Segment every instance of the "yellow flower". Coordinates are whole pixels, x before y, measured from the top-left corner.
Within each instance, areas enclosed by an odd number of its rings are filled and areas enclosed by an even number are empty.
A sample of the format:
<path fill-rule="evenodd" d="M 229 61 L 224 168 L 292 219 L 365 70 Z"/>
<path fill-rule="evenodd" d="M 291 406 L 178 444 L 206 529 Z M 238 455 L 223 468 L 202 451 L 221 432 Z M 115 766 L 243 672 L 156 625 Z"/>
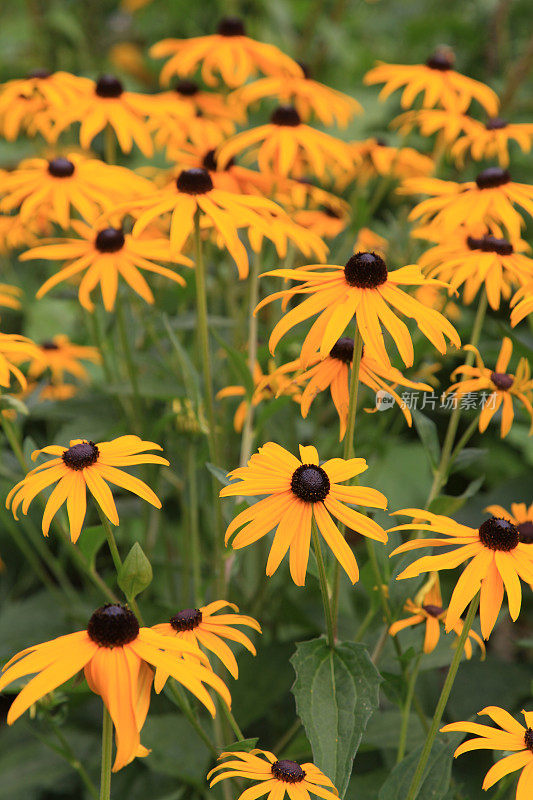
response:
<path fill-rule="evenodd" d="M 388 146 L 382 138 L 372 138 L 361 142 L 351 142 L 350 146 L 353 156 L 354 166 L 350 177 L 361 183 L 365 183 L 375 176 L 388 176 L 398 178 L 410 178 L 432 175 L 435 165 L 431 158 L 410 147 L 400 147 Z"/>
<path fill-rule="evenodd" d="M 11 382 L 11 376 L 16 378 L 23 390 L 26 389 L 27 384 L 26 379 L 16 365 L 22 360 L 34 358 L 38 353 L 37 347 L 33 341 L 28 338 L 18 334 L 8 334 L 0 333 L 0 386 L 9 389 Z"/>
<path fill-rule="evenodd" d="M 0 283 L 0 305 L 9 308 L 16 310 L 21 308 L 20 298 L 23 293 L 19 287 L 7 284 Z"/>
<path fill-rule="evenodd" d="M 476 120 L 470 119 L 465 131 L 465 135 L 458 139 L 451 150 L 451 154 L 462 168 L 464 161 L 464 157 L 470 150 L 470 156 L 476 161 L 487 159 L 497 158 L 501 167 L 507 167 L 509 163 L 509 145 L 511 140 L 515 140 L 525 154 L 530 151 L 533 137 L 533 123 L 509 123 L 500 117 L 492 117 L 484 124 Z"/>
<path fill-rule="evenodd" d="M 312 763 L 299 764 L 289 760 L 278 760 L 274 754 L 268 751 L 256 749 L 247 752 L 239 752 L 235 751 L 222 753 L 218 760 L 227 759 L 208 773 L 211 788 L 220 781 L 233 777 L 240 777 L 257 782 L 256 785 L 242 792 L 238 799 L 257 798 L 267 794 L 267 800 L 284 800 L 286 793 L 291 800 L 309 800 L 309 793 L 325 800 L 337 800 L 338 793 L 331 780 Z"/>
<path fill-rule="evenodd" d="M 81 361 L 86 360 L 100 364 L 101 358 L 99 351 L 95 347 L 82 346 L 71 342 L 68 336 L 60 334 L 36 346 L 36 352 L 31 358 L 27 355 L 20 358 L 20 362 L 29 361 L 28 378 L 34 382 L 49 370 L 51 383 L 54 387 L 59 388 L 63 391 L 68 388 L 74 390 L 74 388 L 64 383 L 65 375 L 70 375 L 82 381 L 88 381 L 89 376 Z"/>
<path fill-rule="evenodd" d="M 138 436 L 126 435 L 108 442 L 93 442 L 81 439 L 70 440 L 69 447 L 51 445 L 35 451 L 30 455 L 34 462 L 41 452 L 55 457 L 32 470 L 10 491 L 6 500 L 6 507 L 11 509 L 16 519 L 19 506 L 26 515 L 30 504 L 36 495 L 51 485 L 56 484 L 45 505 L 42 522 L 43 535 L 47 536 L 52 518 L 66 501 L 72 542 L 76 542 L 80 535 L 86 512 L 86 487 L 92 495 L 107 518 L 116 526 L 120 523 L 112 493 L 107 482 L 131 491 L 157 508 L 161 508 L 161 501 L 144 482 L 119 468 L 142 464 L 159 464 L 168 466 L 169 462 L 161 456 L 147 453 L 147 450 L 163 450 L 158 444 L 142 441 Z"/>
<path fill-rule="evenodd" d="M 476 358 L 476 366 L 461 365 L 451 375 L 452 381 L 456 375 L 463 375 L 463 379 L 448 388 L 445 393 L 454 393 L 456 402 L 467 392 L 483 391 L 491 393 L 484 400 L 484 404 L 479 420 L 479 429 L 482 434 L 487 428 L 492 418 L 503 404 L 501 422 L 501 438 L 505 437 L 510 432 L 514 418 L 513 396 L 517 398 L 525 408 L 531 419 L 530 433 L 533 432 L 533 408 L 530 398 L 533 385 L 529 363 L 526 357 L 521 358 L 514 374 L 506 372 L 512 353 L 512 342 L 508 337 L 504 337 L 494 371 L 486 368 L 477 348 L 467 344 L 464 349 L 474 351 Z"/>
<path fill-rule="evenodd" d="M 488 716 L 500 727 L 496 728 L 467 721 L 448 724 L 441 728 L 441 732 L 464 732 L 473 734 L 479 737 L 463 742 L 454 753 L 455 757 L 472 750 L 501 750 L 511 754 L 498 761 L 490 768 L 485 777 L 482 788 L 487 790 L 504 777 L 516 771 L 521 770 L 516 793 L 516 800 L 529 800 L 533 792 L 533 712 L 523 711 L 526 727 L 517 722 L 509 713 L 500 707 L 489 706 L 477 713 Z"/>
<path fill-rule="evenodd" d="M 511 503 L 511 513 L 499 505 L 490 505 L 485 510 L 486 512 L 504 519 L 508 520 L 515 525 L 519 533 L 521 543 L 526 544 L 533 544 L 533 502 L 528 508 L 526 503 Z"/>
<path fill-rule="evenodd" d="M 151 667 L 164 669 L 198 698 L 215 717 L 215 706 L 204 684 L 211 686 L 230 706 L 231 698 L 224 682 L 202 663 L 208 661 L 196 646 L 182 639 L 163 636 L 149 628 L 141 627 L 132 611 L 120 604 L 107 604 L 93 613 L 85 630 L 73 633 L 27 648 L 12 658 L 3 668 L 4 673 L 0 680 L 0 690 L 27 675 L 34 675 L 19 693 L 11 705 L 6 719 L 9 725 L 16 721 L 31 705 L 67 681 L 82 669 L 90 689 L 101 697 L 113 721 L 115 729 L 116 753 L 113 771 L 119 771 L 136 757 L 148 755 L 149 751 L 140 744 L 140 733 L 148 712 L 153 674 Z"/>
<path fill-rule="evenodd" d="M 81 238 L 75 239 L 57 239 L 54 243 L 35 247 L 18 257 L 23 261 L 35 259 L 64 260 L 70 262 L 47 280 L 36 293 L 39 299 L 51 289 L 63 281 L 83 273 L 78 294 L 80 304 L 89 311 L 95 310 L 90 294 L 100 284 L 103 302 L 107 311 L 114 310 L 119 276 L 139 295 L 148 303 L 154 304 L 154 296 L 143 275 L 143 271 L 160 275 L 184 286 L 185 280 L 174 271 L 162 266 L 157 262 L 164 261 L 192 267 L 192 260 L 171 252 L 167 238 L 151 233 L 135 239 L 131 234 L 124 234 L 121 228 L 92 226 L 74 220 L 70 225 Z"/>
<path fill-rule="evenodd" d="M 397 129 L 405 137 L 414 127 L 418 127 L 422 136 L 429 137 L 438 132 L 443 143 L 448 146 L 452 145 L 462 133 L 466 131 L 475 121 L 462 112 L 449 109 L 419 109 L 405 112 L 394 119 L 390 126 Z"/>
<path fill-rule="evenodd" d="M 395 313 L 394 309 L 416 320 L 419 329 L 442 354 L 446 352 L 445 334 L 456 347 L 460 346 L 460 340 L 456 330 L 445 317 L 435 310 L 424 306 L 401 289 L 399 285 L 434 285 L 439 283 L 423 276 L 418 266 L 412 264 L 389 273 L 383 258 L 371 252 L 358 252 L 349 259 L 345 266 L 333 265 L 328 266 L 312 265 L 294 270 L 286 269 L 273 270 L 263 274 L 300 281 L 300 286 L 279 291 L 265 298 L 258 306 L 256 311 L 276 299 L 283 298 L 284 302 L 298 294 L 312 295 L 286 313 L 275 326 L 270 337 L 269 346 L 273 353 L 281 337 L 296 324 L 318 313 L 318 317 L 304 341 L 301 354 L 304 367 L 315 352 L 320 351 L 322 359 L 327 356 L 355 315 L 364 343 L 383 364 L 390 367 L 381 329 L 381 324 L 389 331 L 406 366 L 412 366 L 414 357 L 412 341 L 408 329 Z"/>
<path fill-rule="evenodd" d="M 510 305 L 512 309 L 510 321 L 511 321 L 511 326 L 514 327 L 533 311 L 533 281 L 531 281 L 518 290 L 511 300 Z"/>
<path fill-rule="evenodd" d="M 191 75 L 201 66 L 201 78 L 207 86 L 215 86 L 218 81 L 214 73 L 218 73 L 226 85 L 232 88 L 240 86 L 259 72 L 269 75 L 296 76 L 303 74 L 298 64 L 273 45 L 256 41 L 246 36 L 244 22 L 236 17 L 225 17 L 219 21 L 216 34 L 185 39 L 165 39 L 152 46 L 150 50 L 151 57 L 156 58 L 171 56 L 162 69 L 160 79 L 163 85 L 167 85 L 172 76 L 187 77 Z"/>
<path fill-rule="evenodd" d="M 504 592 L 507 592 L 510 616 L 514 622 L 519 616 L 522 597 L 519 577 L 531 585 L 533 581 L 533 555 L 530 547 L 521 543 L 517 528 L 507 520 L 492 517 L 484 521 L 478 529 L 460 524 L 447 517 L 419 509 L 409 508 L 394 513 L 414 518 L 414 522 L 394 527 L 387 531 L 426 530 L 434 534 L 442 534 L 442 538 L 415 539 L 406 542 L 395 549 L 391 556 L 426 547 L 452 547 L 444 554 L 426 556 L 416 560 L 398 575 L 398 579 L 416 577 L 422 573 L 454 568 L 471 559 L 455 585 L 446 615 L 445 628 L 448 633 L 459 622 L 461 614 L 475 595 L 480 591 L 480 619 L 483 638 L 488 640 L 501 608 Z M 428 520 L 424 524 L 416 520 Z"/>
<path fill-rule="evenodd" d="M 358 580 L 359 570 L 353 553 L 331 516 L 363 535 L 381 542 L 386 542 L 386 534 L 376 522 L 349 507 L 345 503 L 384 509 L 387 505 L 386 497 L 375 489 L 356 486 L 343 486 L 339 484 L 367 470 L 366 460 L 359 458 L 344 460 L 336 457 L 320 465 L 317 450 L 312 446 L 300 446 L 300 460 L 279 445 L 269 441 L 250 458 L 247 466 L 235 469 L 228 476 L 237 480 L 221 490 L 220 497 L 268 495 L 236 516 L 227 529 L 225 540 L 227 544 L 231 536 L 241 528 L 232 541 L 232 549 L 239 549 L 255 542 L 276 528 L 266 567 L 266 574 L 270 576 L 276 571 L 288 550 L 290 551 L 290 573 L 295 584 L 302 587 L 305 583 L 313 519 L 327 544 L 353 584 Z"/>
<path fill-rule="evenodd" d="M 224 639 L 237 642 L 247 649 L 251 654 L 256 655 L 256 649 L 250 640 L 237 626 L 245 626 L 261 633 L 261 626 L 254 618 L 236 613 L 217 614 L 222 608 L 229 608 L 234 612 L 240 611 L 236 605 L 220 599 L 199 608 L 183 609 L 172 616 L 168 623 L 159 623 L 151 629 L 162 635 L 184 640 L 216 655 L 236 680 L 238 676 L 238 666 L 234 655 Z M 157 669 L 153 686 L 157 692 L 161 691 L 168 677 L 168 671 Z"/>

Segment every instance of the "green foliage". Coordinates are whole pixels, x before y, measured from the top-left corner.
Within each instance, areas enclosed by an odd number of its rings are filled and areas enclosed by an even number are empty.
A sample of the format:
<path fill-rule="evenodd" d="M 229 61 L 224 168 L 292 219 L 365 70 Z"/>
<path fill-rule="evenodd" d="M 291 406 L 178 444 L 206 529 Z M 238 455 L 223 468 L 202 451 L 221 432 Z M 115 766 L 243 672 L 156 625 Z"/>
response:
<path fill-rule="evenodd" d="M 118 584 L 128 598 L 134 598 L 148 587 L 152 581 L 153 577 L 153 572 L 150 562 L 144 553 L 139 543 L 135 542 L 125 559 L 123 563 L 117 578 Z"/>

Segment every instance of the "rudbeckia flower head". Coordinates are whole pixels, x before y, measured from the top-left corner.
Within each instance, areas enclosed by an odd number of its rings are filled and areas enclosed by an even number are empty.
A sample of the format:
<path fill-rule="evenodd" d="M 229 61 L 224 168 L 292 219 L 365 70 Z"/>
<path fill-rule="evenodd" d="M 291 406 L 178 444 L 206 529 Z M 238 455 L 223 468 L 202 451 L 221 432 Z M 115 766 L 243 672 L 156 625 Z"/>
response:
<path fill-rule="evenodd" d="M 267 75 L 298 76 L 302 74 L 299 65 L 273 45 L 259 42 L 246 36 L 244 21 L 237 17 L 225 17 L 220 20 L 215 34 L 187 39 L 165 39 L 152 46 L 149 54 L 154 58 L 170 57 L 161 71 L 160 80 L 163 85 L 167 85 L 173 76 L 188 77 L 192 75 L 201 67 L 201 78 L 207 86 L 215 86 L 218 82 L 217 74 L 228 87 L 235 88 L 245 83 L 259 72 Z"/>
<path fill-rule="evenodd" d="M 257 541 L 275 528 L 276 532 L 266 565 L 266 574 L 270 576 L 275 572 L 288 551 L 291 577 L 296 585 L 301 586 L 305 583 L 313 520 L 327 544 L 353 584 L 358 580 L 359 572 L 354 555 L 335 523 L 333 517 L 360 533 L 381 542 L 386 542 L 386 536 L 382 528 L 374 521 L 349 507 L 344 503 L 386 509 L 387 498 L 375 489 L 339 485 L 344 481 L 367 470 L 366 460 L 359 458 L 347 460 L 335 458 L 320 465 L 317 450 L 312 446 L 300 446 L 300 460 L 279 445 L 270 441 L 249 459 L 247 466 L 229 472 L 229 477 L 237 480 L 221 490 L 220 497 L 265 495 L 267 496 L 236 516 L 226 530 L 226 545 L 237 530 L 232 542 L 233 549 L 240 549 Z"/>
<path fill-rule="evenodd" d="M 467 721 L 462 721 L 449 724 L 441 728 L 441 732 L 458 732 L 474 734 L 476 738 L 465 741 L 456 750 L 453 756 L 457 757 L 463 753 L 475 750 L 505 751 L 508 755 L 496 762 L 485 775 L 482 788 L 488 790 L 504 777 L 520 770 L 516 793 L 516 800 L 529 800 L 533 792 L 533 712 L 522 711 L 526 726 L 521 725 L 512 715 L 500 707 L 490 706 L 478 712 L 479 716 L 489 716 L 498 727 L 494 727 Z"/>
<path fill-rule="evenodd" d="M 242 777 L 256 782 L 255 786 L 246 790 L 241 794 L 239 799 L 249 797 L 252 791 L 255 798 L 267 795 L 267 800 L 284 800 L 286 793 L 291 800 L 308 800 L 310 793 L 326 800 L 336 800 L 338 793 L 331 780 L 312 763 L 299 764 L 293 761 L 284 759 L 278 760 L 274 754 L 268 751 L 255 749 L 248 752 L 226 752 L 219 755 L 219 760 L 226 759 L 212 770 L 207 776 L 212 787 L 222 780 L 233 777 Z"/>
<path fill-rule="evenodd" d="M 23 292 L 19 287 L 8 284 L 0 283 L 0 306 L 17 310 L 21 308 L 20 298 Z"/>
<path fill-rule="evenodd" d="M 299 287 L 282 290 L 267 297 L 258 305 L 256 312 L 265 305 L 281 297 L 286 302 L 296 294 L 311 295 L 285 314 L 273 329 L 269 344 L 272 353 L 282 336 L 296 324 L 318 313 L 318 317 L 305 339 L 301 353 L 303 365 L 307 365 L 312 355 L 319 351 L 322 358 L 328 356 L 336 341 L 341 338 L 345 329 L 356 315 L 359 329 L 365 345 L 387 367 L 391 366 L 381 331 L 381 324 L 389 331 L 406 366 L 412 366 L 414 357 L 412 342 L 408 329 L 395 312 L 400 312 L 415 319 L 420 330 L 442 354 L 446 352 L 446 335 L 455 346 L 460 346 L 460 340 L 456 330 L 446 318 L 435 310 L 424 306 L 401 289 L 400 285 L 418 286 L 440 284 L 423 276 L 418 266 L 411 265 L 389 272 L 384 259 L 374 252 L 358 252 L 353 255 L 344 266 L 334 265 L 330 266 L 312 265 L 294 270 L 278 269 L 263 274 L 298 281 Z"/>
<path fill-rule="evenodd" d="M 509 146 L 511 141 L 515 141 L 524 153 L 530 152 L 533 135 L 533 123 L 509 123 L 501 117 L 491 117 L 484 123 L 471 119 L 465 129 L 465 134 L 455 142 L 451 150 L 451 154 L 456 160 L 459 166 L 463 166 L 465 155 L 469 152 L 474 161 L 487 160 L 497 158 L 501 167 L 506 168 L 509 164 Z"/>
<path fill-rule="evenodd" d="M 6 507 L 11 508 L 15 519 L 20 506 L 24 515 L 35 496 L 48 487 L 56 484 L 45 505 L 42 522 L 43 535 L 47 536 L 51 521 L 61 506 L 66 502 L 71 538 L 75 543 L 80 535 L 86 512 L 86 487 L 92 495 L 107 518 L 115 525 L 119 525 L 119 518 L 109 483 L 131 491 L 157 508 L 161 508 L 161 501 L 144 482 L 124 471 L 122 467 L 151 463 L 168 466 L 169 462 L 163 457 L 145 452 L 149 450 L 163 450 L 158 444 L 142 441 L 138 436 L 126 435 L 109 442 L 94 442 L 81 439 L 71 440 L 68 447 L 53 445 L 34 451 L 31 456 L 34 462 L 41 452 L 54 457 L 32 470 L 10 491 L 6 500 Z"/>
<path fill-rule="evenodd" d="M 411 530 L 431 531 L 435 538 L 420 538 L 405 542 L 392 552 L 391 556 L 426 547 L 447 547 L 452 548 L 443 554 L 426 556 L 416 560 L 398 575 L 398 579 L 414 577 L 423 573 L 455 568 L 464 562 L 469 561 L 455 585 L 446 615 L 445 628 L 448 633 L 459 621 L 462 613 L 475 595 L 480 591 L 480 611 L 481 631 L 484 639 L 488 639 L 493 629 L 500 611 L 505 591 L 508 598 L 509 612 L 513 622 L 519 617 L 522 595 L 519 577 L 531 585 L 533 581 L 533 554 L 530 546 L 520 543 L 520 535 L 515 525 L 503 518 L 492 517 L 484 521 L 478 529 L 460 524 L 447 517 L 419 509 L 405 509 L 394 513 L 414 518 L 412 522 L 392 528 L 387 532 Z M 439 539 L 434 534 L 441 534 Z"/>
<path fill-rule="evenodd" d="M 27 675 L 34 675 L 18 694 L 8 712 L 7 722 L 10 726 L 35 702 L 67 681 L 83 668 L 89 688 L 101 697 L 112 718 L 115 729 L 116 753 L 113 771 L 117 771 L 132 761 L 135 757 L 147 755 L 149 751 L 140 744 L 140 733 L 148 712 L 153 674 L 152 667 L 164 669 L 199 699 L 214 717 L 215 706 L 204 684 L 212 688 L 230 705 L 231 699 L 226 684 L 205 665 L 207 659 L 195 644 L 182 639 L 163 636 L 150 628 L 140 627 L 135 614 L 128 608 L 118 604 L 107 604 L 93 613 L 85 630 L 65 635 L 51 641 L 30 647 L 17 654 L 3 668 L 3 674 L 0 680 L 0 690 Z"/>
<path fill-rule="evenodd" d="M 521 544 L 533 544 L 533 502 L 528 508 L 527 503 L 511 503 L 511 513 L 499 505 L 491 505 L 484 510 L 493 515 L 510 521 L 518 530 Z"/>
<path fill-rule="evenodd" d="M 26 356 L 20 361 L 30 361 L 28 369 L 28 377 L 34 381 L 49 373 L 51 385 L 64 386 L 65 376 L 68 375 L 85 382 L 90 378 L 82 361 L 89 361 L 95 363 L 100 363 L 101 357 L 97 348 L 79 345 L 71 342 L 68 336 L 59 334 L 37 345 L 37 353 L 30 359 Z"/>
<path fill-rule="evenodd" d="M 373 138 L 360 142 L 350 142 L 354 163 L 352 171 L 348 177 L 362 184 L 377 176 L 388 176 L 401 179 L 432 175 L 435 165 L 432 158 L 410 147 L 400 147 L 390 146 L 383 138 Z M 341 185 L 347 181 L 340 181 Z"/>
<path fill-rule="evenodd" d="M 25 376 L 16 365 L 22 361 L 32 359 L 38 355 L 38 350 L 34 342 L 27 337 L 17 334 L 10 334 L 0 333 L 0 386 L 10 389 L 12 375 L 18 382 L 23 389 L 26 389 L 27 384 Z"/>
<path fill-rule="evenodd" d="M 510 303 L 511 309 L 512 309 L 510 321 L 512 327 L 514 327 L 525 318 L 533 312 L 533 280 L 520 288 L 513 297 Z"/>
<path fill-rule="evenodd" d="M 502 407 L 501 424 L 501 438 L 505 437 L 510 431 L 514 418 L 513 397 L 524 406 L 531 419 L 531 433 L 533 429 L 533 407 L 530 400 L 533 383 L 529 362 L 526 357 L 521 358 L 514 374 L 507 372 L 512 353 L 512 341 L 505 336 L 493 371 L 486 367 L 478 350 L 469 344 L 463 348 L 475 352 L 476 366 L 461 365 L 452 374 L 451 379 L 460 374 L 463 379 L 448 388 L 445 393 L 454 393 L 456 402 L 467 392 L 481 391 L 485 393 L 483 409 L 479 419 L 479 431 L 483 433 L 498 410 Z"/>

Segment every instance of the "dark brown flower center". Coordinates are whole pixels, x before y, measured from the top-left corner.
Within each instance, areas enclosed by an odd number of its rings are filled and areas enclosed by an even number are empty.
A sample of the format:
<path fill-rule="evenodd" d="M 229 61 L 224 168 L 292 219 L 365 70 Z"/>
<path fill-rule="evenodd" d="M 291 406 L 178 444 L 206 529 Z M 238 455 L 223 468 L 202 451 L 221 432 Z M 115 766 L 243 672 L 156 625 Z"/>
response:
<path fill-rule="evenodd" d="M 482 523 L 479 529 L 479 539 L 484 546 L 491 550 L 508 552 L 516 548 L 519 542 L 519 532 L 515 525 L 505 519 L 497 518 L 491 518 Z"/>
<path fill-rule="evenodd" d="M 499 186 L 507 184 L 511 181 L 511 177 L 509 171 L 500 167 L 489 167 L 477 175 L 476 179 L 476 183 L 479 189 L 484 189 L 495 188 Z"/>
<path fill-rule="evenodd" d="M 298 467 L 294 472 L 291 479 L 291 491 L 300 499 L 309 503 L 320 502 L 324 500 L 328 494 L 330 489 L 330 481 L 328 476 L 324 469 L 319 466 L 309 464 L 305 464 Z"/>
<path fill-rule="evenodd" d="M 533 752 L 533 729 L 528 727 L 525 732 L 524 739 L 524 743 L 526 748 L 532 752 Z"/>
<path fill-rule="evenodd" d="M 101 230 L 97 235 L 95 241 L 95 246 L 100 252 L 107 253 L 113 253 L 121 250 L 125 242 L 125 238 L 121 229 L 111 227 Z"/>
<path fill-rule="evenodd" d="M 490 377 L 492 382 L 496 387 L 498 389 L 502 391 L 507 391 L 512 387 L 514 380 L 514 376 L 510 375 L 506 373 L 492 372 Z"/>
<path fill-rule="evenodd" d="M 455 60 L 455 58 L 452 52 L 448 50 L 438 50 L 426 60 L 426 65 L 432 69 L 440 71 L 447 71 L 453 68 Z"/>
<path fill-rule="evenodd" d="M 183 96 L 194 96 L 199 92 L 199 88 L 198 84 L 193 81 L 187 80 L 179 80 L 175 86 L 175 91 Z"/>
<path fill-rule="evenodd" d="M 72 446 L 62 453 L 62 458 L 66 466 L 75 471 L 79 471 L 95 463 L 99 456 L 99 448 L 91 441 L 85 441 Z"/>
<path fill-rule="evenodd" d="M 345 266 L 344 270 L 346 282 L 351 286 L 360 288 L 373 289 L 387 281 L 387 267 L 383 259 L 373 252 L 358 252 L 349 259 Z"/>
<path fill-rule="evenodd" d="M 245 26 L 243 20 L 238 17 L 223 17 L 220 21 L 217 27 L 217 33 L 222 36 L 230 37 L 237 36 L 245 36 Z"/>
<path fill-rule="evenodd" d="M 488 119 L 485 125 L 487 130 L 497 130 L 502 129 L 507 127 L 508 123 L 507 121 L 501 118 L 497 117 L 493 117 Z"/>
<path fill-rule="evenodd" d="M 303 73 L 304 77 L 304 78 L 309 79 L 311 78 L 311 71 L 309 65 L 301 61 L 297 60 L 297 63 L 300 67 Z"/>
<path fill-rule="evenodd" d="M 306 774 L 299 764 L 290 760 L 278 760 L 272 764 L 271 771 L 273 776 L 278 780 L 288 783 L 298 783 L 304 780 Z"/>
<path fill-rule="evenodd" d="M 179 191 L 192 195 L 203 194 L 209 192 L 214 188 L 212 180 L 207 170 L 202 168 L 192 168 L 194 169 L 183 170 L 177 178 L 176 184 Z"/>
<path fill-rule="evenodd" d="M 139 624 L 134 613 L 126 607 L 119 604 L 106 604 L 95 611 L 89 621 L 87 628 L 88 637 L 99 646 L 110 648 L 123 646 L 135 640 L 139 633 Z"/>
<path fill-rule="evenodd" d="M 519 524 L 516 526 L 519 532 L 519 536 L 521 544 L 533 544 L 533 521 L 528 520 Z"/>
<path fill-rule="evenodd" d="M 436 618 L 440 616 L 444 611 L 443 607 L 435 605 L 429 604 L 424 604 L 422 607 L 429 615 Z"/>
<path fill-rule="evenodd" d="M 51 72 L 43 68 L 37 68 L 37 69 L 30 71 L 27 76 L 28 79 L 36 78 L 37 79 L 45 79 L 51 76 Z"/>
<path fill-rule="evenodd" d="M 386 147 L 387 145 L 387 140 L 383 137 L 376 137 L 375 139 L 375 143 L 377 146 Z"/>
<path fill-rule="evenodd" d="M 295 127 L 301 124 L 301 119 L 297 109 L 290 105 L 279 105 L 273 112 L 270 118 L 270 123 L 280 126 Z"/>
<path fill-rule="evenodd" d="M 124 89 L 120 80 L 112 75 L 106 74 L 99 78 L 96 84 L 95 91 L 98 96 L 104 98 L 117 98 L 123 93 Z"/>
<path fill-rule="evenodd" d="M 211 171 L 218 171 L 218 161 L 216 157 L 216 151 L 213 149 L 207 152 L 202 161 L 202 165 L 206 170 Z M 235 159 L 231 158 L 226 164 L 225 169 L 226 170 L 235 165 Z"/>
<path fill-rule="evenodd" d="M 176 631 L 190 631 L 197 627 L 202 621 L 202 611 L 196 608 L 190 608 L 188 609 L 184 609 L 171 617 L 170 624 Z"/>
<path fill-rule="evenodd" d="M 468 236 L 467 239 L 467 244 L 470 250 L 480 250 L 484 252 L 493 252 L 502 255 L 511 255 L 514 250 L 513 246 L 507 239 L 499 238 L 487 234 L 479 238 Z"/>
<path fill-rule="evenodd" d="M 69 160 L 63 157 L 58 157 L 48 161 L 48 173 L 54 177 L 63 178 L 72 176 L 74 172 L 75 168 L 74 164 Z"/>
<path fill-rule="evenodd" d="M 41 349 L 47 351 L 58 350 L 59 346 L 55 343 L 52 341 L 45 341 L 40 344 Z"/>
<path fill-rule="evenodd" d="M 353 339 L 349 337 L 340 337 L 331 350 L 329 355 L 333 358 L 341 361 L 345 363 L 351 363 L 353 359 L 354 343 Z"/>

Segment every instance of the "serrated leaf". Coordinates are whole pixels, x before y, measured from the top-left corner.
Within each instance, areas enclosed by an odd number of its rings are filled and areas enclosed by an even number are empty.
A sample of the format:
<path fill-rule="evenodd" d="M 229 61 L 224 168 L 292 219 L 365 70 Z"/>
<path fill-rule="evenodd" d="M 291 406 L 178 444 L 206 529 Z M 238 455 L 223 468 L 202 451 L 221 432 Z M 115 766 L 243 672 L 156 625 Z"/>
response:
<path fill-rule="evenodd" d="M 425 773 L 417 795 L 417 800 L 442 800 L 447 796 L 450 783 L 454 751 L 466 734 L 460 733 L 445 737 L 441 736 L 434 743 L 427 764 Z M 378 800 L 405 800 L 422 751 L 423 745 L 410 752 L 399 764 L 394 767 L 379 792 Z"/>
<path fill-rule="evenodd" d="M 134 598 L 141 592 L 149 586 L 152 580 L 153 576 L 151 564 L 142 549 L 139 543 L 135 542 L 125 559 L 118 575 L 117 582 L 127 598 Z"/>
<path fill-rule="evenodd" d="M 299 643 L 291 661 L 296 673 L 296 679 L 292 688 L 297 709 L 313 751 L 314 762 L 333 782 L 342 798 L 346 790 L 352 769 L 352 765 L 368 720 L 378 704 L 379 686 L 382 679 L 372 663 L 365 647 L 361 644 L 350 642 L 338 643 L 334 649 L 329 648 L 325 638 Z"/>
<path fill-rule="evenodd" d="M 235 742 L 229 745 L 224 745 L 223 750 L 226 752 L 249 752 L 255 748 L 260 738 L 256 737 L 254 738 L 249 738 Z"/>
<path fill-rule="evenodd" d="M 431 465 L 434 469 L 439 462 L 440 454 L 440 447 L 436 425 L 433 421 L 416 409 L 413 409 L 412 415 L 415 427 L 420 440 L 429 459 Z"/>

